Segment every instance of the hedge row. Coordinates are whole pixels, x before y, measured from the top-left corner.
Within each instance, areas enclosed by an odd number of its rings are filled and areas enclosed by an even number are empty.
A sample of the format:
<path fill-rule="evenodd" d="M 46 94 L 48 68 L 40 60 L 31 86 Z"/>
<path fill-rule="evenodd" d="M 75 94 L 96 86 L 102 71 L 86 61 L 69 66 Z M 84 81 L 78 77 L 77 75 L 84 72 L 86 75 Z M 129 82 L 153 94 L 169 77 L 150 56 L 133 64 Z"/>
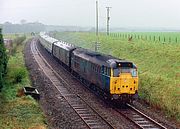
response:
<path fill-rule="evenodd" d="M 3 40 L 2 31 L 0 27 L 0 91 L 3 86 L 3 78 L 7 71 L 6 72 L 7 68 L 7 58 L 6 51 Z"/>

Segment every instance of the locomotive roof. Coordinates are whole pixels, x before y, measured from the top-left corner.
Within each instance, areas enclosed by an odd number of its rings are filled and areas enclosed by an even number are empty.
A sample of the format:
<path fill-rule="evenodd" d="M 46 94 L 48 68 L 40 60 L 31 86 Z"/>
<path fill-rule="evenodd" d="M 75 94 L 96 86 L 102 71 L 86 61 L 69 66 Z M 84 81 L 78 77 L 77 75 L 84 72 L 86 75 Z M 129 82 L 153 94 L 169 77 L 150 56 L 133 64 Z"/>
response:
<path fill-rule="evenodd" d="M 74 46 L 74 45 L 66 43 L 66 42 L 59 41 L 55 43 L 54 44 L 54 45 L 62 48 L 69 51 L 77 47 Z"/>
<path fill-rule="evenodd" d="M 123 59 L 119 59 L 110 55 L 107 55 L 96 52 L 81 48 L 79 48 L 73 51 L 73 52 L 75 55 L 80 57 L 81 58 L 85 59 L 85 60 L 93 62 L 95 64 L 101 65 L 101 66 L 103 65 L 107 67 L 110 67 L 115 68 L 115 64 L 118 63 L 124 62 L 133 63 L 131 62 Z"/>

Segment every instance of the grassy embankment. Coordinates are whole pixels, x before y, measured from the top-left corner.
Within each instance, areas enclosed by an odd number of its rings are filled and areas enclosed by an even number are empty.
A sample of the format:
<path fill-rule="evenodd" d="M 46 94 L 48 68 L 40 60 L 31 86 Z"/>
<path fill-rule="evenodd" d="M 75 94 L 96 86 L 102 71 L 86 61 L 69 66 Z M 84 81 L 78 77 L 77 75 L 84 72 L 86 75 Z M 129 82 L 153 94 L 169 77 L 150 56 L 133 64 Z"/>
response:
<path fill-rule="evenodd" d="M 129 60 L 134 62 L 138 66 L 139 76 L 139 92 L 140 98 L 147 102 L 153 107 L 160 109 L 169 117 L 173 118 L 180 122 L 180 41 L 176 43 L 164 43 L 157 41 L 159 40 L 154 41 L 150 41 L 141 39 L 137 40 L 137 39 L 130 41 L 129 42 L 127 38 L 115 37 L 110 36 L 108 37 L 104 35 L 99 35 L 100 46 L 100 50 L 98 51 L 108 54 L 121 58 Z M 55 37 L 60 39 L 77 45 L 82 47 L 87 48 L 94 50 L 95 35 L 91 33 L 56 33 Z M 152 33 L 157 35 L 161 33 L 159 33 Z M 180 33 L 174 33 L 177 35 Z M 169 33 L 165 33 L 166 35 Z"/>
<path fill-rule="evenodd" d="M 0 92 L 0 128 L 3 129 L 11 129 L 9 128 L 20 129 L 37 128 L 42 129 L 46 128 L 46 120 L 43 113 L 38 104 L 32 97 L 28 96 L 21 96 L 20 93 L 18 98 L 18 90 L 25 86 L 30 86 L 31 84 L 29 77 L 28 72 L 24 64 L 23 49 L 24 49 L 25 41 L 25 37 L 20 36 L 20 37 L 9 35 L 4 35 L 4 38 L 13 38 L 13 46 L 11 55 L 9 52 L 8 71 L 8 72 L 5 78 L 5 84 L 2 90 L 2 92 Z"/>

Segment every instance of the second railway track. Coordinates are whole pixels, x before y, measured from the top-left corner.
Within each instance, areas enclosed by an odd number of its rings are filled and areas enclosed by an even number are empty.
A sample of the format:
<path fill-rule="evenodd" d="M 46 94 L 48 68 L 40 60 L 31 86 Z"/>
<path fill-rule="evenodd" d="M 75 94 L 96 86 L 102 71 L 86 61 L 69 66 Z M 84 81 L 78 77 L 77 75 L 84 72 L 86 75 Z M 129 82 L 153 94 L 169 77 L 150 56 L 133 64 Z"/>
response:
<path fill-rule="evenodd" d="M 106 120 L 82 98 L 77 94 L 74 93 L 70 91 L 64 86 L 69 85 L 67 81 L 60 77 L 58 73 L 52 68 L 41 54 L 37 48 L 37 40 L 35 39 L 34 38 L 31 42 L 31 49 L 34 58 L 38 64 L 40 68 L 49 79 L 53 85 L 54 85 L 61 95 L 67 102 L 70 105 L 83 121 L 86 124 L 87 128 L 104 128 L 102 129 L 110 128 L 110 129 L 114 128 L 113 125 L 112 125 Z"/>
<path fill-rule="evenodd" d="M 162 125 L 148 116 L 141 112 L 137 109 L 131 105 L 130 104 L 126 104 L 126 107 L 123 109 L 116 109 L 117 113 L 118 112 L 128 119 L 135 124 L 138 128 L 143 129 L 168 129 Z"/>

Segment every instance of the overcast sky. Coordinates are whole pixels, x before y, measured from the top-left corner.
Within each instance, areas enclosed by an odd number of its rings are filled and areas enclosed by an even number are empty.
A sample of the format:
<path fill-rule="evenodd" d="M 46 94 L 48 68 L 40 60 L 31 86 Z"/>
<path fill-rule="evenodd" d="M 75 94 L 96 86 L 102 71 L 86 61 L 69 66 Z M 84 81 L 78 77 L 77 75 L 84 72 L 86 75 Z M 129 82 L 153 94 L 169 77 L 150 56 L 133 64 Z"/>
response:
<path fill-rule="evenodd" d="M 20 20 L 24 19 L 29 22 L 33 22 L 37 21 L 41 22 L 45 24 L 54 25 L 62 25 L 85 26 L 95 26 L 95 0 L 0 0 L 0 23 L 3 23 L 7 21 L 14 23 L 20 23 Z M 112 7 L 110 10 L 110 17 L 111 15 L 110 23 L 111 27 L 153 27 L 180 28 L 180 0 L 99 0 L 99 21 L 100 27 L 105 27 L 106 23 L 106 6 Z"/>

